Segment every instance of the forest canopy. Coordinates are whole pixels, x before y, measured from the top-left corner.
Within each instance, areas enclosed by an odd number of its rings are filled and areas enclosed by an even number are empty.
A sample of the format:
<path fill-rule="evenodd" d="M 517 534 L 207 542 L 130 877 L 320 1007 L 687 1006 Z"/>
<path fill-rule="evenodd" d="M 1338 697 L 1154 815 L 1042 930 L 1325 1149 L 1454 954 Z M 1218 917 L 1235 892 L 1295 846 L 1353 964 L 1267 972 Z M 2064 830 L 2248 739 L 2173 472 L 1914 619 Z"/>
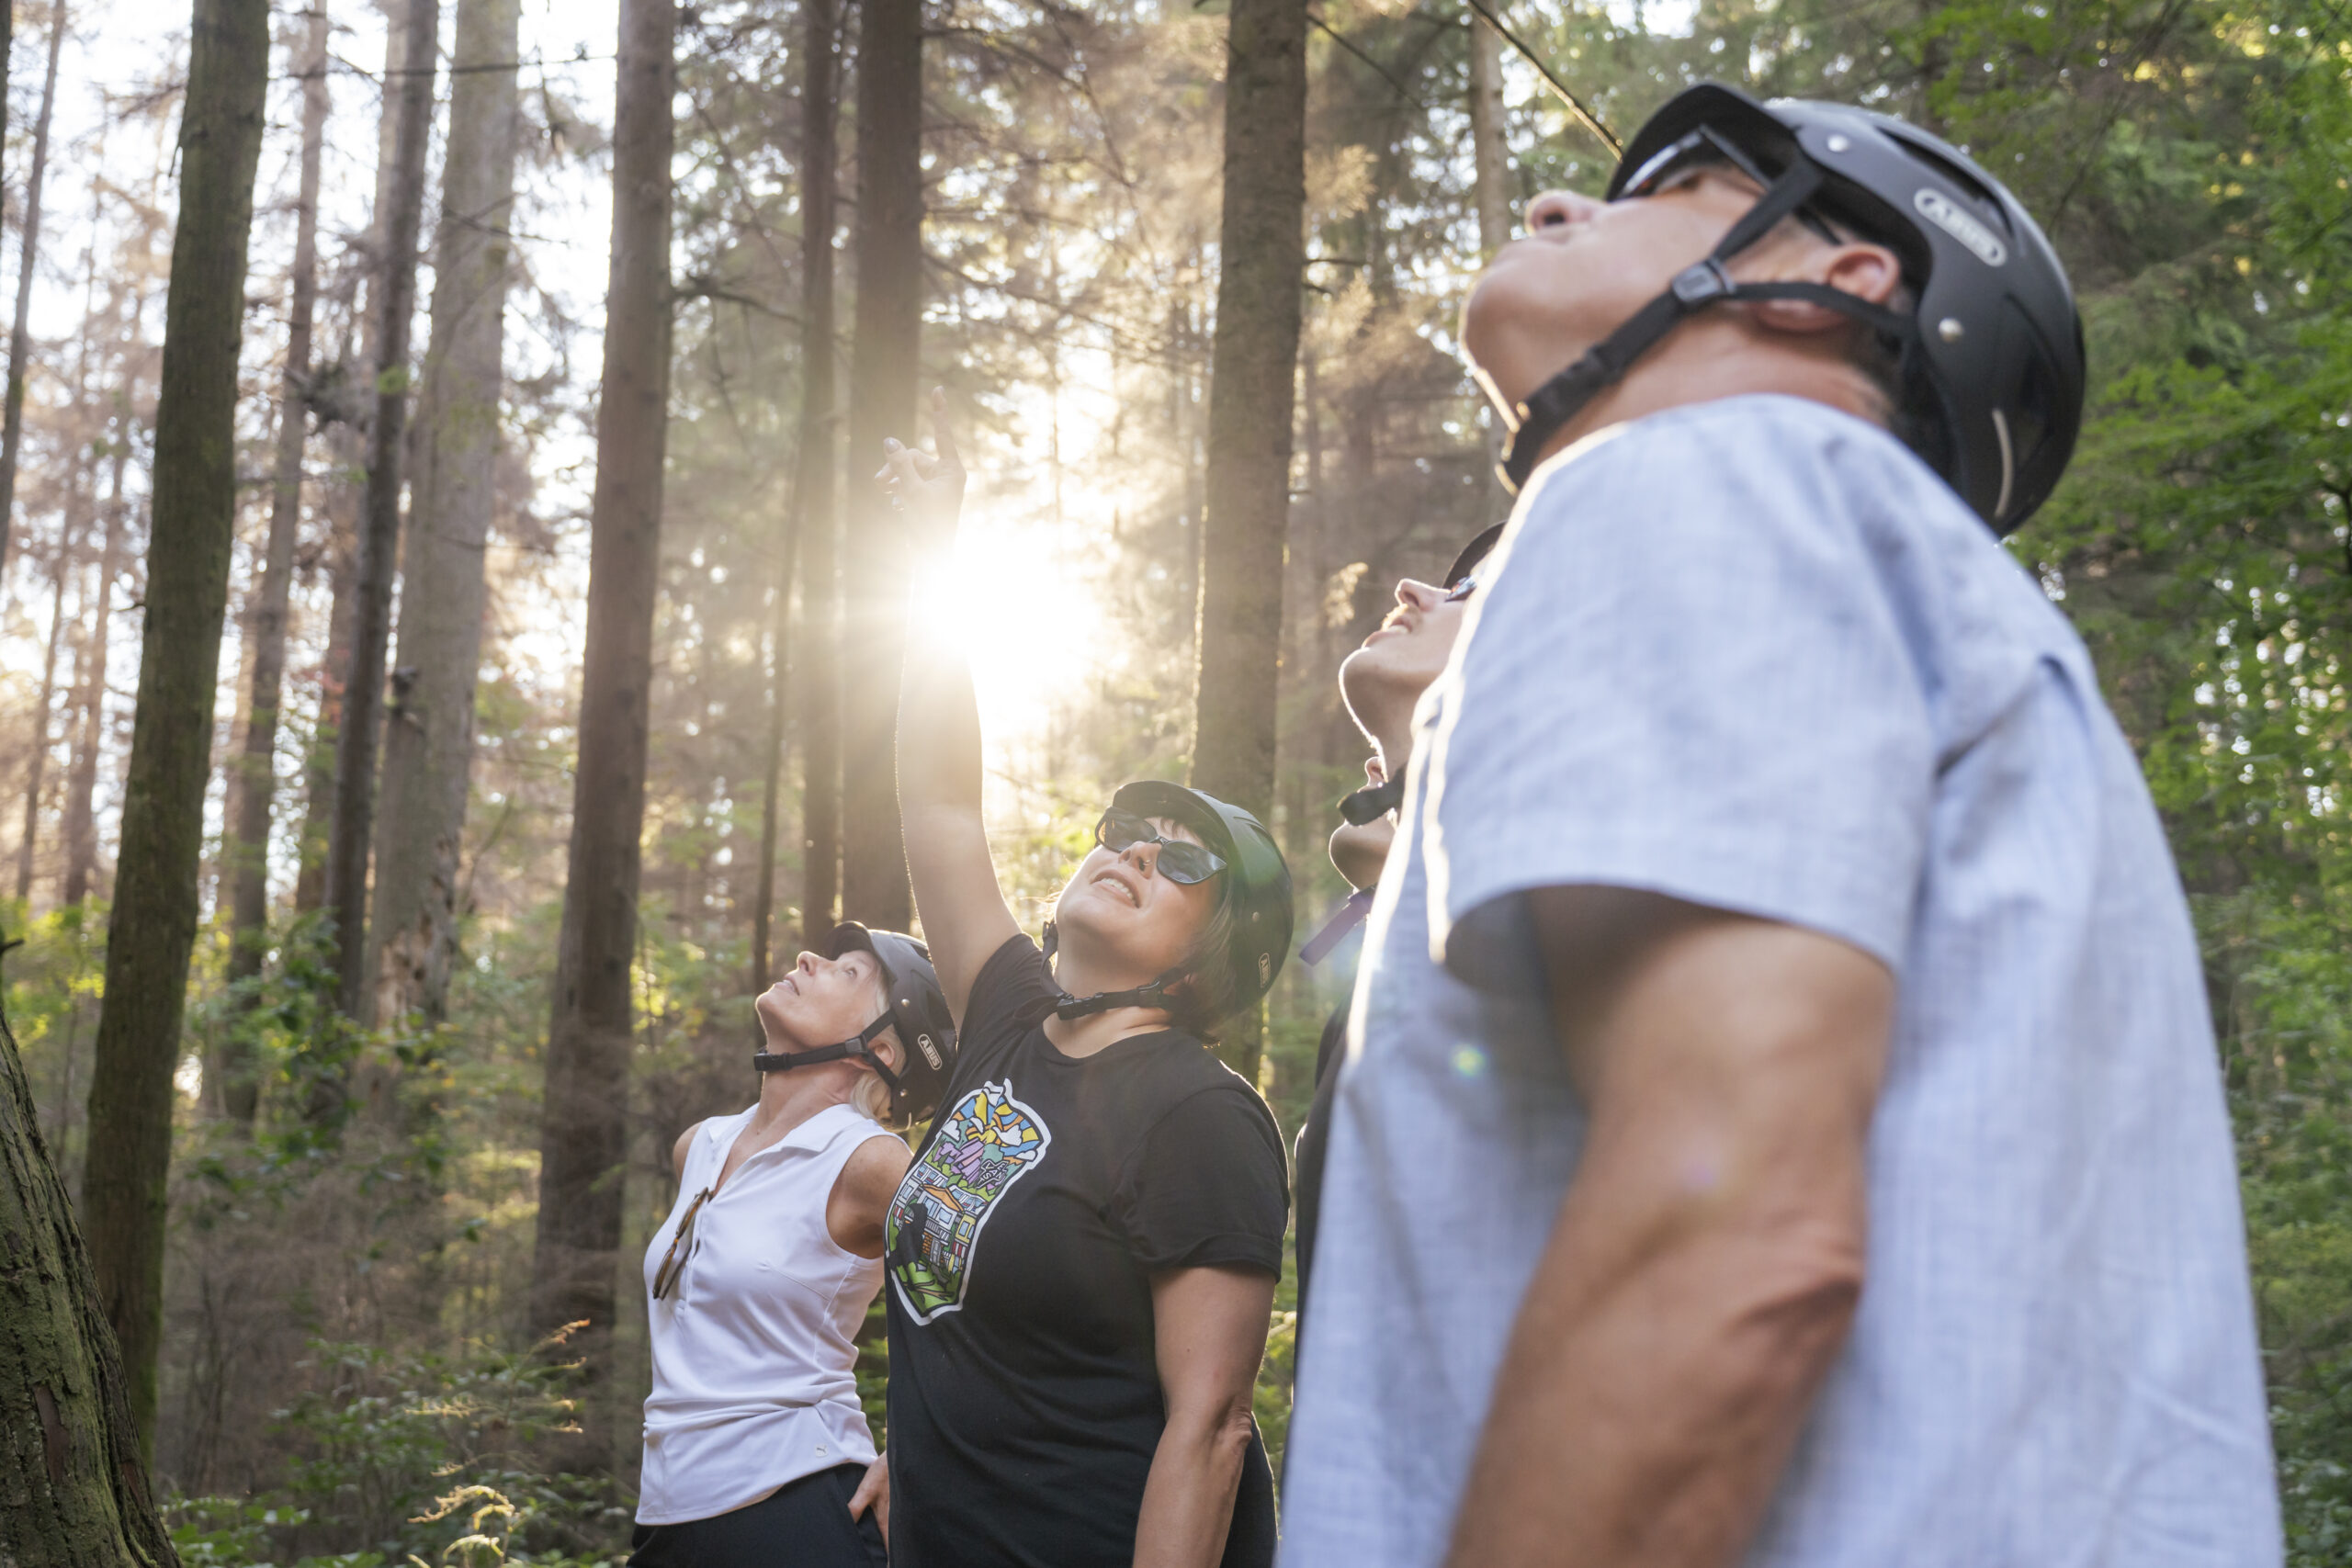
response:
<path fill-rule="evenodd" d="M 1298 879 L 1302 934 L 1348 896 L 1322 847 L 1365 756 L 1332 678 L 1407 576 L 1429 579 L 1510 502 L 1491 474 L 1499 436 L 1456 341 L 1467 285 L 1540 190 L 1600 192 L 1618 137 L 1693 80 L 1882 108 L 1939 132 L 2013 186 L 2067 262 L 2088 332 L 2091 405 L 2067 479 L 2008 547 L 2079 630 L 2154 791 L 2195 914 L 2234 1123 L 2292 1562 L 2352 1555 L 2352 19 L 2316 0 L 1488 0 L 711 1 L 425 0 L 30 0 L 16 9 L 6 90 L 5 269 L 14 311 L 0 477 L 0 921 L 6 1011 L 37 1126 L 87 1230 L 164 1517 L 186 1562 L 615 1561 L 624 1551 L 648 1357 L 639 1258 L 673 1200 L 673 1141 L 752 1091 L 752 996 L 839 918 L 910 926 L 888 746 L 905 615 L 970 655 L 988 739 L 987 810 L 999 869 L 1033 933 L 1121 780 L 1212 776 L 1272 825 Z M 926 436 L 917 389 L 943 386 L 975 489 L 952 558 L 910 556 L 874 481 L 883 435 Z M 1311 1091 L 1317 1031 L 1350 985 L 1354 945 L 1284 972 L 1259 1018 L 1219 1044 L 1294 1133 Z M 1304 109 L 1251 135 L 1260 241 L 1236 253 L 1233 129 L 1282 88 L 1228 65 L 1228 35 L 1287 17 L 1305 33 Z M 1256 1407 L 1278 1462 L 1295 1321 L 1284 1283 Z M 887 1368 L 876 1309 L 858 1372 L 874 1411 Z"/>

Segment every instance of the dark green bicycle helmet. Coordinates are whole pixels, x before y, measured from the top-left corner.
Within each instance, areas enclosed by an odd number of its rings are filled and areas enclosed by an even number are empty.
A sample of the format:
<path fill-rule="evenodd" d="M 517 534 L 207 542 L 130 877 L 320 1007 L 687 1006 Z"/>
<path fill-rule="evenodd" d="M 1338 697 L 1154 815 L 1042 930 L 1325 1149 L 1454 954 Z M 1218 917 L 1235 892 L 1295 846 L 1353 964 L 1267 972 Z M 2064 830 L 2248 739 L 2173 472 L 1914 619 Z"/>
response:
<path fill-rule="evenodd" d="M 1235 991 L 1237 1011 L 1261 999 L 1270 990 L 1286 958 L 1293 930 L 1292 882 L 1285 862 L 1270 831 L 1254 814 L 1203 792 L 1166 781 L 1140 780 L 1124 784 L 1114 795 L 1111 808 L 1179 822 L 1191 829 L 1226 864 L 1224 896 L 1231 901 L 1232 931 L 1226 955 Z M 1164 1006 L 1189 973 L 1176 969 L 1144 987 L 1080 998 L 1064 991 L 1056 1007 L 1060 1017 L 1072 1019 L 1122 1006 Z M 1053 949 L 1053 931 L 1047 927 L 1048 953 Z"/>

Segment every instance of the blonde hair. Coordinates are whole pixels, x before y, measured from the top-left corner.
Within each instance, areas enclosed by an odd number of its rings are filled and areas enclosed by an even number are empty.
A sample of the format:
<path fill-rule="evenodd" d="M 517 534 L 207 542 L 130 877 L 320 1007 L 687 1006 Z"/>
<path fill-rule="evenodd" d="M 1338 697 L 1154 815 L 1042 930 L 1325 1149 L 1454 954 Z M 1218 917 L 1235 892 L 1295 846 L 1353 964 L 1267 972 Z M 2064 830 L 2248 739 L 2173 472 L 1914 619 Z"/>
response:
<path fill-rule="evenodd" d="M 890 1085 L 869 1064 L 861 1062 L 862 1074 L 849 1101 L 860 1113 L 887 1126 L 894 1123 L 894 1102 L 897 1097 Z M 885 1031 L 869 1043 L 868 1050 L 876 1049 L 886 1040 L 893 1044 L 899 1070 L 905 1066 L 907 1052 L 893 1028 Z M 888 1013 L 890 1003 L 888 990 L 878 967 L 872 985 L 877 1012 Z"/>

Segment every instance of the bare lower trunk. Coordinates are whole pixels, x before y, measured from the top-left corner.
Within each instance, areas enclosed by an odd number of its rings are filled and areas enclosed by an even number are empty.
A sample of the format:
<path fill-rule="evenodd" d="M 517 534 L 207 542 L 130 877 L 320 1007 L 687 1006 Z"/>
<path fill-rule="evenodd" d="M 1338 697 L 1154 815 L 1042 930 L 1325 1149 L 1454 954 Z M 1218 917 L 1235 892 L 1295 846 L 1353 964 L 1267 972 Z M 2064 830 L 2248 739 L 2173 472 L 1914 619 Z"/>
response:
<path fill-rule="evenodd" d="M 143 1448 L 152 1449 L 161 1323 L 164 1235 L 175 1072 L 198 905 L 198 874 L 235 506 L 234 421 L 247 253 L 269 62 L 268 0 L 197 0 L 180 140 L 180 186 L 155 430 L 147 582 L 171 588 L 147 596 L 134 734 L 126 775 L 118 879 L 107 935 L 105 987 L 88 1117 L 90 1147 L 107 1151 L 87 1169 L 84 1207 L 101 1299 L 122 1348 L 130 1410 Z"/>
<path fill-rule="evenodd" d="M 74 567 L 79 539 L 70 533 L 61 539 L 58 558 L 52 564 L 53 593 L 49 632 L 45 643 L 40 695 L 34 716 L 32 745 L 28 748 L 22 826 L 16 874 L 15 897 L 21 902 L 30 899 L 40 805 L 51 743 L 50 715 L 55 694 L 55 678 L 59 651 L 63 639 L 65 590 Z"/>
<path fill-rule="evenodd" d="M 591 538 L 590 583 L 572 825 L 543 1103 L 539 1192 L 529 1317 L 534 1333 L 584 1321 L 587 1333 L 575 1341 L 594 1377 L 608 1375 L 624 1184 L 628 1066 L 633 1028 L 630 981 L 636 933 L 668 392 L 673 58 L 676 15 L 673 0 L 622 0 L 614 149 L 614 215 Z M 589 1462 L 595 1462 L 598 1436 L 591 1429 Z"/>
<path fill-rule="evenodd" d="M 0 1561 L 23 1568 L 164 1568 L 179 1561 L 153 1508 L 122 1363 L 66 1188 L 39 1128 L 34 1104 L 16 1043 L 0 1018 L 0 1255 L 10 1259 L 0 1279 L 0 1469 L 12 1482 L 0 1489 Z"/>
<path fill-rule="evenodd" d="M 391 211 L 380 220 L 384 246 L 376 299 L 375 402 L 368 434 L 368 486 L 355 566 L 353 627 L 335 759 L 335 805 L 327 853 L 326 906 L 334 920 L 338 958 L 337 1006 L 345 1015 L 359 1016 L 365 1005 L 367 973 L 366 919 L 377 756 L 401 519 L 402 447 L 408 402 L 409 351 L 427 146 L 434 104 L 438 6 L 435 0 L 406 0 L 402 73 L 387 85 L 398 93 Z"/>
<path fill-rule="evenodd" d="M 320 666 L 316 720 L 304 760 L 305 813 L 299 838 L 295 908 L 305 913 L 320 909 L 324 904 L 327 849 L 334 805 L 334 762 L 343 709 L 343 674 L 349 666 L 355 609 L 353 553 L 356 543 L 364 464 L 358 434 L 350 425 L 337 424 L 326 433 L 333 470 L 325 487 L 328 536 L 324 555 L 329 584 L 328 641 Z"/>
<path fill-rule="evenodd" d="M 898 813 L 895 760 L 895 715 L 904 635 L 905 551 L 875 476 L 888 435 L 914 441 L 922 282 L 922 0 L 861 0 L 856 121 L 858 197 L 855 220 L 857 269 L 848 442 L 848 523 L 842 565 L 844 615 L 841 643 L 857 655 L 843 666 L 841 687 L 843 788 L 842 914 L 873 925 L 903 931 L 913 915 Z"/>
<path fill-rule="evenodd" d="M 1213 346 L 1193 784 L 1261 813 L 1270 808 L 1272 792 L 1282 578 L 1299 328 L 1304 209 L 1304 0 L 1236 0 L 1229 20 L 1220 276 Z"/>
<path fill-rule="evenodd" d="M 120 571 L 124 531 L 123 483 L 130 446 L 126 433 L 112 445 L 109 497 L 106 506 L 95 612 L 88 636 L 87 657 L 76 697 L 79 728 L 62 824 L 67 860 L 61 898 L 67 907 L 79 905 L 88 897 L 97 858 L 94 802 L 98 767 L 105 739 L 105 710 L 115 582 Z"/>
<path fill-rule="evenodd" d="M 803 773 L 804 880 L 802 897 L 802 942 L 814 948 L 832 928 L 839 887 L 841 776 L 836 473 L 834 251 L 839 71 L 837 0 L 803 0 L 803 379 L 797 495 L 802 586 L 802 649 L 797 679 Z"/>
<path fill-rule="evenodd" d="M 1229 15 L 1219 280 L 1213 345 L 1200 602 L 1195 744 L 1191 777 L 1194 786 L 1262 814 L 1271 814 L 1274 787 L 1282 598 L 1304 254 L 1305 0 L 1236 0 Z M 1257 1031 L 1246 1023 L 1228 1033 L 1227 1059 L 1254 1079 L 1258 1055 Z"/>
<path fill-rule="evenodd" d="M 271 515 L 262 580 L 252 606 L 245 633 L 247 713 L 235 793 L 237 807 L 229 847 L 232 930 L 227 977 L 233 985 L 260 974 L 268 942 L 267 852 L 276 796 L 275 753 L 282 698 L 288 606 L 300 524 L 316 296 L 316 233 L 324 125 L 329 102 L 326 84 L 328 22 L 322 0 L 316 0 L 295 66 L 305 80 L 295 245 L 289 276 L 288 338 L 280 379 Z M 243 1028 L 231 1028 L 221 1046 L 222 1103 L 231 1120 L 250 1124 L 258 1092 L 250 1037 Z"/>
<path fill-rule="evenodd" d="M 1473 143 L 1474 195 L 1482 252 L 1490 258 L 1511 239 L 1510 174 L 1501 64 L 1501 40 L 1492 27 L 1474 17 L 1468 19 L 1470 77 L 1469 111 Z"/>
<path fill-rule="evenodd" d="M 430 1021 L 440 1019 L 455 948 L 459 851 L 467 804 L 502 393 L 504 303 L 511 269 L 510 223 L 519 120 L 516 76 L 519 0 L 458 0 L 448 140 L 469 152 L 446 166 L 436 241 L 431 342 L 425 357 L 395 680 L 400 695 L 386 725 L 381 807 L 377 829 L 370 993 L 361 999 L 369 1021 L 418 1012 Z"/>
<path fill-rule="evenodd" d="M 29 354 L 28 321 L 32 289 L 39 255 L 42 195 L 61 53 L 68 15 L 64 0 L 55 0 L 51 12 L 51 29 L 43 89 L 36 124 L 31 166 L 28 175 L 20 220 L 19 270 L 11 333 L 4 411 L 0 412 L 0 570 L 6 570 L 22 430 L 23 406 Z"/>

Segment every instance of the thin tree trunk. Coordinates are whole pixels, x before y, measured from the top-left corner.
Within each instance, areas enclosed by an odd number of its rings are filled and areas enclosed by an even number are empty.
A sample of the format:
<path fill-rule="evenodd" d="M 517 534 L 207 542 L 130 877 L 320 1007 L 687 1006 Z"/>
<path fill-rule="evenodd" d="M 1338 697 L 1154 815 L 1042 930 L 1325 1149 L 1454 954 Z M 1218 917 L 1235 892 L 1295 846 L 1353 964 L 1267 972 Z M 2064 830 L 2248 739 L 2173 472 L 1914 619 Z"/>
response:
<path fill-rule="evenodd" d="M 56 665 L 64 633 L 64 604 L 67 582 L 74 570 L 79 543 L 69 518 L 52 570 L 53 589 L 50 628 L 45 643 L 40 696 L 34 716 L 33 736 L 27 761 L 27 779 L 21 836 L 16 871 L 15 897 L 20 902 L 28 901 L 32 884 L 40 802 L 51 743 L 50 713 L 54 699 Z"/>
<path fill-rule="evenodd" d="M 232 938 L 227 974 L 232 986 L 260 975 L 268 943 L 267 853 L 275 801 L 275 753 L 282 698 L 288 606 L 300 524 L 316 297 L 316 237 L 324 125 L 330 98 L 325 79 L 329 25 L 323 0 L 314 0 L 295 69 L 303 79 L 303 108 L 294 250 L 289 276 L 288 337 L 280 379 L 272 506 L 263 576 L 248 621 L 245 637 L 248 701 L 230 852 Z M 231 1120 L 250 1125 L 258 1098 L 251 1039 L 245 1030 L 232 1026 L 221 1043 L 222 1103 Z"/>
<path fill-rule="evenodd" d="M 269 63 L 268 0 L 196 0 L 179 150 L 181 175 L 155 433 L 147 582 L 170 588 L 146 596 L 140 679 L 88 1118 L 90 1146 L 107 1151 L 85 1173 L 85 1207 L 101 1298 L 122 1348 L 130 1409 L 142 1449 L 152 1450 L 161 1321 L 164 1237 L 175 1072 L 198 908 L 198 876 L 235 508 L 234 415 L 249 236 Z"/>
<path fill-rule="evenodd" d="M 622 0 L 614 143 L 614 215 L 592 520 L 590 579 L 572 827 L 547 1060 L 537 1231 L 529 1315 L 534 1333 L 584 1321 L 587 1333 L 574 1341 L 594 1376 L 608 1374 L 623 1205 L 628 1065 L 632 1037 L 631 969 L 636 935 L 669 376 L 672 107 L 676 16 L 673 0 Z"/>
<path fill-rule="evenodd" d="M 0 1562 L 27 1568 L 176 1568 L 177 1557 L 153 1507 L 123 1366 L 66 1188 L 42 1136 L 17 1045 L 0 1017 L 0 1255 L 10 1262 L 0 1273 L 0 1471 L 13 1479 L 0 1489 Z"/>
<path fill-rule="evenodd" d="M 844 547 L 842 647 L 858 650 L 841 673 L 843 793 L 842 913 L 848 918 L 899 931 L 911 923 L 912 909 L 898 812 L 895 760 L 895 713 L 904 633 L 905 552 L 876 478 L 886 435 L 914 441 L 922 280 L 922 0 L 861 0 L 856 124 L 858 186 L 855 234 L 857 265 L 847 462 L 849 525 Z"/>
<path fill-rule="evenodd" d="M 1304 254 L 1305 0 L 1235 0 L 1229 14 L 1219 277 L 1212 353 L 1207 462 L 1204 483 L 1194 754 L 1190 775 L 1195 787 L 1268 816 L 1274 795 L 1283 587 Z M 1225 1059 L 1254 1082 L 1260 1053 L 1259 1032 L 1250 1018 L 1227 1032 Z"/>
<path fill-rule="evenodd" d="M 5 570 L 13 520 L 16 478 L 20 448 L 26 378 L 29 361 L 28 320 L 33 282 L 39 256 L 42 194 L 61 53 L 67 17 L 65 0 L 55 0 L 51 11 L 51 33 L 42 96 L 36 123 L 32 164 L 28 175 L 20 225 L 19 271 L 10 339 L 4 414 L 0 412 L 0 570 Z"/>
<path fill-rule="evenodd" d="M 1220 271 L 1212 352 L 1195 751 L 1191 773 L 1194 785 L 1258 812 L 1270 809 L 1273 787 L 1281 595 L 1304 257 L 1305 0 L 1236 0 L 1229 16 Z"/>
<path fill-rule="evenodd" d="M 803 774 L 804 882 L 802 898 L 802 942 L 815 948 L 832 928 L 839 889 L 841 778 L 836 473 L 834 248 L 839 79 L 838 9 L 836 0 L 803 0 L 802 167 L 803 378 L 797 488 L 803 635 L 797 686 Z"/>
<path fill-rule="evenodd" d="M 375 406 L 369 430 L 367 499 L 355 565 L 353 633 L 337 738 L 334 813 L 329 831 L 325 903 L 334 919 L 338 956 L 337 1007 L 348 1016 L 359 1016 L 366 984 L 368 863 L 371 838 L 378 741 L 401 519 L 401 464 L 408 400 L 408 363 L 428 139 L 434 105 L 438 9 L 436 0 L 408 0 L 404 23 L 403 73 L 399 78 L 391 211 L 382 224 L 384 245 L 376 314 Z"/>
<path fill-rule="evenodd" d="M 794 503 L 783 532 L 771 628 L 772 640 L 769 672 L 769 726 L 766 742 L 760 842 L 750 969 L 750 988 L 755 995 L 768 985 L 776 852 L 780 830 L 783 764 L 789 714 L 790 608 L 799 523 L 806 511 L 798 493 L 808 479 L 805 451 L 796 476 Z"/>
<path fill-rule="evenodd" d="M 519 121 L 516 73 L 519 0 L 458 0 L 448 143 L 468 152 L 446 164 L 436 242 L 431 338 L 423 377 L 417 469 L 407 546 L 395 682 L 401 694 L 386 728 L 368 976 L 359 1010 L 368 1022 L 419 1010 L 430 1021 L 441 1017 L 455 946 L 459 853 L 468 794 L 503 382 L 503 314 L 512 260 L 511 220 Z"/>
<path fill-rule="evenodd" d="M 335 812 L 335 765 L 356 610 L 356 554 L 365 509 L 367 464 L 364 426 L 338 422 L 325 432 L 332 460 L 326 491 L 330 535 L 325 558 L 330 588 L 328 647 L 320 669 L 317 716 L 307 755 L 305 815 L 299 840 L 295 909 L 305 914 L 320 910 L 326 903 L 328 851 Z M 380 98 L 375 183 L 368 226 L 352 245 L 363 258 L 368 307 L 354 310 L 361 335 L 356 359 L 347 334 L 338 362 L 354 384 L 372 385 L 381 357 L 379 297 L 387 283 L 385 234 L 395 197 L 401 97 L 395 87 L 406 77 L 407 0 L 377 0 L 386 20 L 385 87 Z"/>
<path fill-rule="evenodd" d="M 1508 142 L 1505 132 L 1505 111 L 1500 39 L 1491 26 L 1472 16 L 1469 19 L 1469 115 L 1473 142 L 1474 194 L 1482 253 L 1490 258 L 1512 238 Z"/>
<path fill-rule="evenodd" d="M 111 641 L 112 593 L 120 570 L 123 537 L 123 483 L 130 448 L 127 428 L 110 446 L 111 473 L 104 525 L 95 615 L 87 646 L 88 655 L 76 701 L 80 727 L 62 822 L 67 861 L 61 898 L 65 907 L 78 906 L 87 897 L 97 855 L 94 802 L 97 772 L 105 738 L 104 716 Z"/>
<path fill-rule="evenodd" d="M 295 908 L 300 914 L 320 910 L 325 900 L 327 850 L 334 805 L 334 762 L 343 709 L 343 678 L 350 661 L 356 601 L 353 559 L 358 534 L 358 503 L 364 497 L 364 454 L 356 430 L 338 423 L 325 433 L 331 465 L 325 490 L 328 535 L 324 555 L 329 585 L 328 639 L 319 668 L 319 694 L 315 722 L 305 758 L 305 813 L 299 838 Z"/>

